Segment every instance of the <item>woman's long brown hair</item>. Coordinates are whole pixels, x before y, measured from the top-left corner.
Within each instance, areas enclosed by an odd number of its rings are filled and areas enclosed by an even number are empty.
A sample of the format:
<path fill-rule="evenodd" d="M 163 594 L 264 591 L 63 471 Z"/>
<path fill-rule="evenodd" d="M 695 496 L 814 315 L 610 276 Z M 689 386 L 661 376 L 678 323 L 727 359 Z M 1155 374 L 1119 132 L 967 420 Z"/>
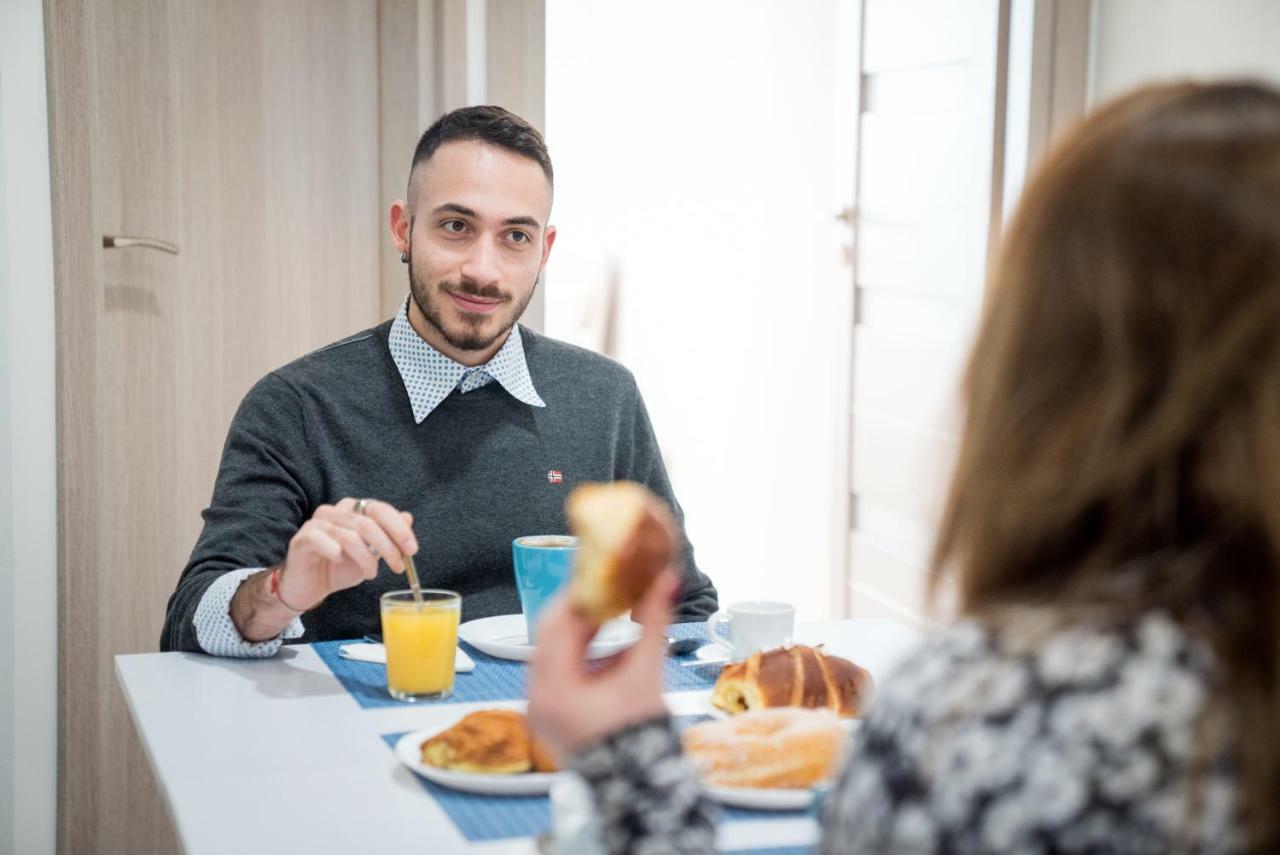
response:
<path fill-rule="evenodd" d="M 1124 620 L 1162 609 L 1212 646 L 1223 670 L 1215 708 L 1235 721 L 1243 820 L 1254 849 L 1269 850 L 1280 842 L 1275 815 L 1280 807 L 1280 92 L 1261 85 L 1241 83 L 1166 85 L 1142 90 L 1102 107 L 1067 136 L 1026 190 L 992 276 L 983 321 L 965 378 L 963 437 L 933 560 L 933 583 L 953 576 L 962 612 L 983 615 L 1024 603 Z"/>

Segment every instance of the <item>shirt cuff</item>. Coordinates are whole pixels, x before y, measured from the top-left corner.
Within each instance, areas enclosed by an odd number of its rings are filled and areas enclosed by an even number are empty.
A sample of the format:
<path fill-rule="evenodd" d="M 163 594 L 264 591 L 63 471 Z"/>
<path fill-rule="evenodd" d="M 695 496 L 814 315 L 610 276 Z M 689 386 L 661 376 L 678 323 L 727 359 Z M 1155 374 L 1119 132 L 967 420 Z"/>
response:
<path fill-rule="evenodd" d="M 694 769 L 683 756 L 681 742 L 670 717 L 659 717 L 626 728 L 572 757 L 569 765 L 591 785 L 601 823 L 602 842 L 609 853 L 661 852 L 666 853 L 714 853 L 715 831 L 714 819 Z"/>
<path fill-rule="evenodd" d="M 249 642 L 242 637 L 230 616 L 230 604 L 240 584 L 254 574 L 261 572 L 266 568 L 245 568 L 225 573 L 206 589 L 197 607 L 193 622 L 200 647 L 209 655 L 242 658 L 267 658 L 276 654 L 284 640 L 301 637 L 305 630 L 300 616 L 294 618 L 279 636 L 260 642 Z"/>

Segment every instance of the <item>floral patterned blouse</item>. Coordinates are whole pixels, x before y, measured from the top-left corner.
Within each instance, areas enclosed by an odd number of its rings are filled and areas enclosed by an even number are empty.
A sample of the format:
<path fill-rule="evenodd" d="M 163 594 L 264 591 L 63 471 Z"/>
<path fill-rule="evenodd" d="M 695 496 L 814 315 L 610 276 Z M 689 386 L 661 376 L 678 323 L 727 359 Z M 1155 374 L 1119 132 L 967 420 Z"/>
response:
<path fill-rule="evenodd" d="M 884 681 L 824 806 L 822 853 L 1030 852 L 1227 853 L 1243 850 L 1235 813 L 1236 773 L 1228 751 L 1229 731 L 1215 745 L 1202 726 L 1215 690 L 1215 662 L 1208 649 L 1159 612 L 1120 627 L 1051 623 L 1044 614 L 1027 610 L 1001 622 L 998 629 L 969 620 L 952 625 L 925 644 Z M 574 766 L 593 786 L 609 853 L 714 852 L 714 808 L 700 795 L 692 769 L 681 756 L 679 739 L 670 720 L 655 720 L 627 729 L 575 757 Z"/>

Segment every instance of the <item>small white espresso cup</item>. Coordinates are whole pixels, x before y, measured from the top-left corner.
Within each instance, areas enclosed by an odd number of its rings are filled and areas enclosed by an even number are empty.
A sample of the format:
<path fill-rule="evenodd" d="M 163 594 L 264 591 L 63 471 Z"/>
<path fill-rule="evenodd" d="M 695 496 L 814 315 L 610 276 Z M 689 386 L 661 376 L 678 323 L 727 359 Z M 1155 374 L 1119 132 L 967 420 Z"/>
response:
<path fill-rule="evenodd" d="M 706 632 L 709 639 L 728 648 L 733 659 L 742 659 L 758 651 L 776 647 L 790 643 L 794 633 L 795 607 L 789 603 L 774 601 L 740 601 L 732 604 L 708 618 L 706 625 Z M 720 625 L 728 623 L 728 638 L 721 634 Z"/>

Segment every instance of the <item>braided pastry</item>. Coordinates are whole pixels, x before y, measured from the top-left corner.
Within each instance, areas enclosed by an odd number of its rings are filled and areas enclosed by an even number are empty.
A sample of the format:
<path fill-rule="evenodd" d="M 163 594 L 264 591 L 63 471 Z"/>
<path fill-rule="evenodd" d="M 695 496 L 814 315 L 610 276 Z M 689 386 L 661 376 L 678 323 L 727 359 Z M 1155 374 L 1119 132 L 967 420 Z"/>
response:
<path fill-rule="evenodd" d="M 785 707 L 826 708 L 845 718 L 860 716 L 873 688 L 869 672 L 846 659 L 828 655 L 817 648 L 798 645 L 755 653 L 744 661 L 727 665 L 722 671 L 712 691 L 712 704 L 732 715 L 751 710 Z"/>

